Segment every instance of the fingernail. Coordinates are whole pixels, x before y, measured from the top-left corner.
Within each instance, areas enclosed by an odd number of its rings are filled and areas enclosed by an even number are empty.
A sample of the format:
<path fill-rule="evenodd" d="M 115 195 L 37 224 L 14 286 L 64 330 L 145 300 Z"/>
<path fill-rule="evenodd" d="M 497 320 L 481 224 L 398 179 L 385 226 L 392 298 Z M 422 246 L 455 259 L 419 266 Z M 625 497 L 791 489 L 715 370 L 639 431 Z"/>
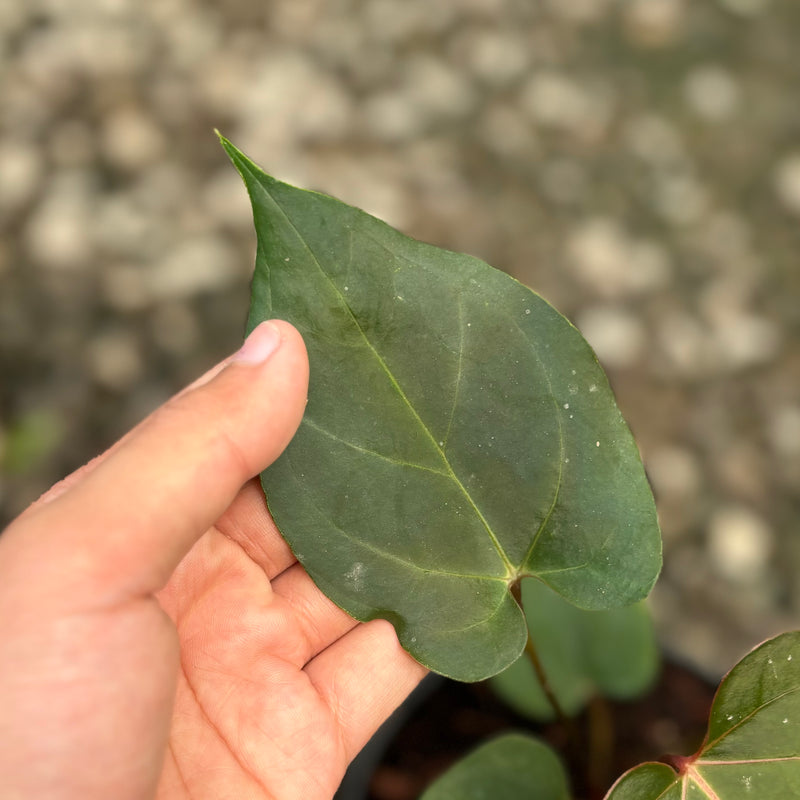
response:
<path fill-rule="evenodd" d="M 267 321 L 259 324 L 246 339 L 242 346 L 233 356 L 231 361 L 236 363 L 256 365 L 264 362 L 277 350 L 281 342 L 281 335 L 279 329 L 271 322 Z"/>

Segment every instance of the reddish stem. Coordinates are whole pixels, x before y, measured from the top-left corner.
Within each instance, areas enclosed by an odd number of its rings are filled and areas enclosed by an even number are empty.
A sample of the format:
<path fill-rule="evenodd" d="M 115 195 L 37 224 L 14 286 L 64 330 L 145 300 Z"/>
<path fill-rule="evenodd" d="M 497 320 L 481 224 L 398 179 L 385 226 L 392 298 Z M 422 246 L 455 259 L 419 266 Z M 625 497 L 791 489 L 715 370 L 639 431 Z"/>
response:
<path fill-rule="evenodd" d="M 671 767 L 681 776 L 685 773 L 686 769 L 694 762 L 695 758 L 694 756 L 682 756 L 670 754 L 667 754 L 660 757 L 658 761 Z"/>

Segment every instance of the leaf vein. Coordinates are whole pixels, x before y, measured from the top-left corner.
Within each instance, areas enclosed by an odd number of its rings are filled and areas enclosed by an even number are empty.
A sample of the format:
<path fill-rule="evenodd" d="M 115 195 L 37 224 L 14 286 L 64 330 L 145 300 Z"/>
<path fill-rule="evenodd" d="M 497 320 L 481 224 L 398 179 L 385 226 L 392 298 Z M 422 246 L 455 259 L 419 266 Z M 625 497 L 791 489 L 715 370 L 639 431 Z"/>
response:
<path fill-rule="evenodd" d="M 511 562 L 493 530 L 464 485 L 453 470 L 452 466 L 433 435 L 400 385 L 386 362 L 370 339 L 335 283 L 322 266 L 320 261 L 286 212 L 264 187 L 265 193 L 295 233 L 321 274 L 328 282 L 350 316 L 352 321 L 362 338 L 402 400 L 427 436 L 447 467 L 448 473 L 475 512 L 487 532 L 507 571 L 509 579 L 517 574 L 517 570 Z M 394 256 L 385 246 L 381 245 Z"/>
<path fill-rule="evenodd" d="M 752 711 L 722 733 L 716 739 L 705 744 L 702 751 L 706 752 L 711 749 L 728 736 L 735 730 L 751 719 L 762 710 L 782 698 L 800 691 L 800 687 L 795 687 L 774 696 L 765 702 L 754 708 Z"/>
<path fill-rule="evenodd" d="M 365 455 L 371 456 L 386 461 L 397 466 L 406 467 L 430 472 L 434 474 L 449 478 L 449 473 L 421 464 L 417 464 L 393 458 L 377 451 L 366 448 L 354 442 L 349 441 L 328 430 L 314 421 L 310 417 L 306 416 L 303 421 L 309 427 L 345 446 L 353 449 Z"/>
<path fill-rule="evenodd" d="M 565 454 L 565 444 L 563 423 L 551 379 L 536 344 L 514 320 L 514 326 L 528 343 L 546 381 L 554 408 L 559 437 L 559 463 L 558 474 L 552 502 L 545 516 L 533 537 L 530 545 L 524 557 L 516 568 L 511 564 L 489 525 L 457 477 L 453 474 L 461 489 L 471 502 L 494 542 L 504 561 L 514 574 L 518 575 L 521 568 L 529 561 L 542 534 L 551 518 L 554 511 L 559 497 L 562 484 Z M 405 255 L 391 252 L 384 244 L 368 233 L 363 234 L 395 258 L 399 258 L 415 266 L 423 267 L 425 266 Z M 460 358 L 463 351 L 463 346 L 459 353 Z M 459 302 L 459 313 L 462 308 Z M 463 322 L 460 315 L 459 320 Z M 450 431 L 448 426 L 448 436 Z"/>
<path fill-rule="evenodd" d="M 463 358 L 465 342 L 465 334 L 463 300 L 459 294 L 458 299 L 458 316 L 460 337 L 459 342 L 458 362 L 457 373 L 453 396 L 453 401 L 449 418 L 447 429 L 443 439 L 443 448 L 447 447 L 459 399 L 463 370 Z"/>
<path fill-rule="evenodd" d="M 546 575 L 559 574 L 567 572 L 577 571 L 585 568 L 591 564 L 587 561 L 580 564 L 562 568 L 537 571 L 533 574 L 537 577 L 545 576 Z"/>
<path fill-rule="evenodd" d="M 528 342 L 545 378 L 554 407 L 559 439 L 559 464 L 557 480 L 551 505 L 533 537 L 530 545 L 521 563 L 524 566 L 532 557 L 539 540 L 551 518 L 556 506 L 559 497 L 562 484 L 565 458 L 565 445 L 563 423 L 550 376 L 541 358 L 538 348 L 533 340 L 529 338 L 516 321 L 515 326 Z"/>
<path fill-rule="evenodd" d="M 344 538 L 380 557 L 394 562 L 402 566 L 425 574 L 464 579 L 475 579 L 484 581 L 501 582 L 505 583 L 505 578 L 491 576 L 484 574 L 472 574 L 456 572 L 434 568 L 424 567 L 389 551 L 385 550 L 370 542 L 364 541 L 355 537 L 351 533 L 337 525 L 335 521 L 329 517 L 315 501 L 311 493 L 305 493 L 321 517 L 338 533 Z M 300 481 L 300 477 L 289 458 L 289 464 L 296 480 Z"/>
<path fill-rule="evenodd" d="M 496 617 L 506 600 L 506 594 L 504 593 L 492 611 L 488 616 L 462 627 L 443 629 L 453 633 L 462 633 L 486 624 L 495 617 Z"/>
<path fill-rule="evenodd" d="M 687 768 L 687 777 L 690 776 L 691 780 L 697 785 L 699 789 L 705 793 L 710 800 L 722 800 L 717 793 L 697 771 L 693 765 Z"/>

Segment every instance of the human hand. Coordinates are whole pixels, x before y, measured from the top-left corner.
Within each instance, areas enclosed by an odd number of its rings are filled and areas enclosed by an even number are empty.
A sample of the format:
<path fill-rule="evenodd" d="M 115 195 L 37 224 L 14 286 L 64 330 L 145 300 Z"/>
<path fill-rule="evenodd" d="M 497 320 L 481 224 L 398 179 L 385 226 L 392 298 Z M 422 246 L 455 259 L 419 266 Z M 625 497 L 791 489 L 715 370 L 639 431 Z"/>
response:
<path fill-rule="evenodd" d="M 270 798 L 274 800 L 332 798 L 349 761 L 425 673 L 399 646 L 392 625 L 382 620 L 359 625 L 319 592 L 280 536 L 269 515 L 255 476 L 279 456 L 300 423 L 307 391 L 307 360 L 300 336 L 287 322 L 262 323 L 238 353 L 164 405 L 109 451 L 55 487 L 0 535 L 0 795 L 6 800 L 139 800 L 143 798 Z"/>

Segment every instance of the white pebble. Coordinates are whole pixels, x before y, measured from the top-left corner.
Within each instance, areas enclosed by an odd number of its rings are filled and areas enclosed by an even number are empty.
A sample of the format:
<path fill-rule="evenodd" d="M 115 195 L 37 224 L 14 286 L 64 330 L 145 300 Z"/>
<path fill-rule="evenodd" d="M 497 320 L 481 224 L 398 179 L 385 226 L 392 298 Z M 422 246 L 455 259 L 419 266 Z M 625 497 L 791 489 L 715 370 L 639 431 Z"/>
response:
<path fill-rule="evenodd" d="M 741 94 L 738 83 L 728 71 L 716 65 L 709 65 L 696 68 L 690 72 L 685 81 L 683 89 L 685 100 L 693 111 L 700 117 L 711 122 L 722 122 L 728 120 L 738 112 L 741 100 Z"/>
<path fill-rule="evenodd" d="M 745 17 L 751 17 L 756 16 L 766 10 L 769 6 L 770 0 L 717 0 L 722 7 L 732 12 Z"/>
<path fill-rule="evenodd" d="M 785 156 L 776 166 L 773 176 L 773 185 L 779 199 L 787 211 L 800 216 L 800 152 Z"/>
<path fill-rule="evenodd" d="M 101 385 L 116 391 L 124 391 L 137 382 L 143 372 L 143 362 L 139 347 L 137 336 L 132 332 L 121 330 L 114 330 L 99 335 L 89 343 L 87 354 L 88 366 L 93 378 Z"/>
<path fill-rule="evenodd" d="M 564 130 L 584 136 L 587 132 L 604 130 L 612 112 L 611 99 L 607 92 L 602 92 L 599 87 L 590 87 L 556 71 L 536 73 L 523 87 L 520 96 L 520 102 L 522 107 L 533 121 L 541 126 Z"/>
<path fill-rule="evenodd" d="M 633 239 L 616 220 L 604 217 L 593 217 L 580 224 L 569 238 L 567 247 L 570 263 L 579 279 L 598 295 L 609 298 L 619 298 L 633 296 L 660 288 L 670 280 L 671 266 L 668 255 L 661 245 L 647 239 Z"/>
<path fill-rule="evenodd" d="M 102 134 L 101 143 L 104 153 L 110 162 L 123 169 L 134 170 L 144 167 L 154 162 L 163 152 L 165 145 L 165 137 L 153 118 L 134 106 L 124 106 L 105 116 Z"/>
<path fill-rule="evenodd" d="M 40 152 L 35 147 L 20 141 L 1 141 L 0 146 L 0 211 L 7 213 L 20 207 L 33 198 L 40 184 L 44 169 Z"/>
<path fill-rule="evenodd" d="M 491 86 L 503 86 L 525 72 L 531 55 L 529 42 L 522 36 L 518 36 L 511 32 L 501 32 L 497 30 L 486 30 L 478 28 L 470 31 L 459 44 L 463 45 L 472 72 Z"/>
<path fill-rule="evenodd" d="M 785 405 L 775 410 L 768 421 L 768 432 L 770 443 L 775 451 L 783 457 L 795 457 L 800 456 L 800 405 Z"/>
<path fill-rule="evenodd" d="M 686 161 L 686 154 L 679 130 L 671 120 L 653 113 L 643 113 L 632 117 L 623 128 L 623 138 L 629 149 L 641 160 L 657 166 L 668 166 L 681 163 Z"/>
<path fill-rule="evenodd" d="M 691 451 L 683 447 L 666 445 L 655 450 L 646 458 L 647 471 L 654 484 L 657 494 L 667 495 L 677 499 L 685 498 L 697 493 L 702 484 L 701 470 L 696 457 Z"/>
<path fill-rule="evenodd" d="M 712 517 L 709 523 L 707 545 L 712 563 L 723 576 L 735 582 L 744 583 L 752 583 L 763 577 L 773 550 L 774 541 L 772 529 L 759 515 L 746 507 L 728 506 L 720 509 Z"/>
<path fill-rule="evenodd" d="M 630 0 L 623 4 L 625 29 L 628 36 L 635 44 L 644 47 L 660 47 L 672 43 L 680 32 L 685 14 L 685 3 L 681 0 Z"/>
<path fill-rule="evenodd" d="M 179 243 L 161 262 L 157 262 L 148 268 L 146 275 L 149 290 L 154 297 L 160 299 L 172 299 L 188 297 L 199 293 L 217 291 L 233 282 L 239 275 L 237 268 L 239 260 L 230 246 L 217 237 L 207 235 L 189 238 Z"/>
<path fill-rule="evenodd" d="M 443 118 L 460 117 L 472 110 L 475 100 L 474 92 L 470 84 L 462 75 L 443 60 L 429 56 L 417 56 L 405 61 L 404 94 L 412 106 L 416 106 L 422 110 L 427 120 Z"/>
<path fill-rule="evenodd" d="M 92 211 L 92 189 L 88 176 L 79 174 L 65 173 L 51 179 L 47 194 L 28 221 L 25 231 L 26 244 L 31 255 L 37 262 L 50 269 L 87 269 L 90 265 L 91 248 L 90 233 L 93 226 Z"/>
<path fill-rule="evenodd" d="M 769 362 L 776 356 L 781 343 L 781 334 L 777 325 L 771 320 L 762 316 L 745 312 L 731 314 L 715 322 L 713 331 L 718 350 L 724 360 L 724 364 L 731 370 L 743 369 Z"/>
<path fill-rule="evenodd" d="M 665 174 L 660 176 L 655 185 L 655 190 L 653 200 L 655 208 L 666 221 L 676 226 L 690 225 L 698 221 L 707 211 L 709 207 L 709 201 L 708 194 L 704 186 L 694 177 L 687 173 L 682 174 Z"/>
<path fill-rule="evenodd" d="M 577 326 L 595 351 L 600 361 L 608 367 L 617 368 L 627 368 L 633 366 L 643 354 L 647 341 L 647 334 L 643 324 L 635 315 L 623 309 L 610 307 L 592 307 L 580 314 L 577 320 Z"/>

